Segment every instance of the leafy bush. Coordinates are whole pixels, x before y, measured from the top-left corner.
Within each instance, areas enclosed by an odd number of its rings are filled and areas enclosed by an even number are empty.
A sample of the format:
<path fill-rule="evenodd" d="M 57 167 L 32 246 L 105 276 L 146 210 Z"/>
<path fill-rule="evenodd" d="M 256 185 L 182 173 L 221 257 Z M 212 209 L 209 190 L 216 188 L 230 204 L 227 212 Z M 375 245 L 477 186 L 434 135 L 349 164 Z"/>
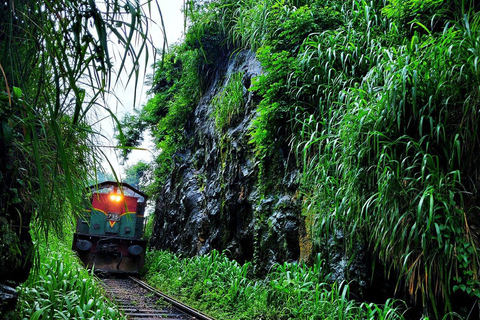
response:
<path fill-rule="evenodd" d="M 137 146 L 141 140 L 141 135 L 139 131 L 149 128 L 160 152 L 156 160 L 155 173 L 155 180 L 149 187 L 151 193 L 155 193 L 171 171 L 175 152 L 185 146 L 187 141 L 184 135 L 184 129 L 194 107 L 198 101 L 201 90 L 201 85 L 197 67 L 199 59 L 202 59 L 200 50 L 190 48 L 184 44 L 173 48 L 159 64 L 150 92 L 153 96 L 137 115 L 127 115 L 122 122 L 123 129 L 128 146 Z M 125 157 L 130 152 L 126 148 Z"/>

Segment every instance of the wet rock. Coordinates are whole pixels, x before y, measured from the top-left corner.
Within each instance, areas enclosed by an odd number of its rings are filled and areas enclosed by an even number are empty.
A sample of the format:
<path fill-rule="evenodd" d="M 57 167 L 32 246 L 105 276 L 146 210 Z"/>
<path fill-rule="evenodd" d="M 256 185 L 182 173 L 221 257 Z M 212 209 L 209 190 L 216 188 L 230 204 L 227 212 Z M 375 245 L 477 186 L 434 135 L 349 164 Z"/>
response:
<path fill-rule="evenodd" d="M 331 272 L 331 280 L 333 281 L 349 283 L 351 290 L 354 294 L 361 295 L 367 289 L 370 270 L 367 267 L 367 259 L 365 255 L 366 252 L 364 243 L 359 239 L 355 244 L 347 244 L 343 231 L 336 229 L 330 237 L 323 251 L 327 254 L 327 264 Z"/>
<path fill-rule="evenodd" d="M 255 157 L 250 140 L 249 129 L 256 113 L 256 99 L 254 94 L 248 91 L 253 78 L 262 72 L 260 64 L 252 52 L 243 51 L 233 56 L 223 71 L 218 71 L 218 76 L 202 98 L 194 113 L 190 130 L 187 134 L 192 142 L 189 147 L 178 154 L 171 177 L 163 188 L 156 207 L 155 230 L 151 240 L 153 246 L 160 249 L 167 249 L 185 254 L 205 254 L 214 249 L 228 251 L 231 257 L 241 262 L 255 258 L 260 270 L 265 270 L 274 263 L 298 259 L 298 225 L 299 207 L 293 204 L 291 195 L 272 190 L 272 194 L 265 196 L 265 192 L 259 190 L 258 175 L 258 161 Z M 216 130 L 211 101 L 227 82 L 231 75 L 243 71 L 242 81 L 245 104 L 245 112 L 231 121 L 230 126 L 222 134 Z M 294 192 L 292 175 L 285 177 L 278 175 L 278 185 L 287 185 Z"/>
<path fill-rule="evenodd" d="M 257 275 L 266 274 L 274 264 L 299 260 L 301 255 L 301 245 L 309 247 L 303 254 L 302 261 L 314 261 L 307 256 L 314 254 L 301 211 L 301 199 L 297 199 L 300 172 L 293 162 L 287 144 L 273 161 L 267 161 L 263 170 L 269 173 L 267 184 L 259 180 L 259 161 L 256 157 L 250 140 L 249 129 L 256 115 L 256 108 L 259 98 L 249 91 L 253 78 L 263 71 L 253 52 L 243 51 L 234 55 L 207 90 L 194 111 L 187 134 L 191 142 L 186 150 L 179 152 L 170 178 L 163 188 L 157 202 L 155 213 L 154 232 L 150 242 L 153 247 L 189 255 L 203 255 L 214 249 L 224 251 L 239 262 L 253 261 Z M 211 101 L 215 94 L 221 91 L 229 78 L 239 71 L 243 72 L 242 82 L 245 112 L 231 121 L 230 126 L 220 133 L 216 128 Z M 363 259 L 360 254 L 355 258 L 345 253 L 342 237 L 339 233 L 324 249 L 331 255 L 331 265 L 333 279 L 350 281 L 357 278 L 360 286 L 365 285 L 360 280 L 364 278 Z"/>
<path fill-rule="evenodd" d="M 15 289 L 11 287 L 7 286 L 3 284 L 0 284 L 0 316 L 7 312 L 8 311 L 10 311 L 14 309 L 16 305 L 18 297 L 18 295 Z"/>

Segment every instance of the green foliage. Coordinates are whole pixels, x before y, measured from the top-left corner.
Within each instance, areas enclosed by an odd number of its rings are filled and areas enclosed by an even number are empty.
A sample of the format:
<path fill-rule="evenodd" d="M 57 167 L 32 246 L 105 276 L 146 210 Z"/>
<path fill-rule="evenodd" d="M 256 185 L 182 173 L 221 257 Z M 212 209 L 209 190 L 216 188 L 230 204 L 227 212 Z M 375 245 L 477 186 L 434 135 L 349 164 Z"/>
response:
<path fill-rule="evenodd" d="M 185 44 L 175 47 L 166 55 L 164 61 L 159 62 L 158 71 L 155 73 L 151 91 L 154 95 L 143 108 L 138 117 L 138 121 L 143 122 L 150 128 L 161 152 L 158 161 L 161 174 L 157 175 L 160 179 L 169 171 L 170 161 L 174 152 L 186 144 L 187 141 L 184 135 L 184 128 L 189 117 L 200 96 L 201 86 L 199 76 L 197 72 L 199 61 L 202 57 L 199 49 L 192 49 Z M 127 128 L 131 125 L 126 121 L 124 124 Z"/>
<path fill-rule="evenodd" d="M 164 180 L 173 162 L 173 155 L 185 142 L 183 132 L 194 103 L 190 97 L 202 91 L 187 95 L 175 84 L 197 83 L 197 88 L 204 88 L 213 71 L 211 62 L 222 56 L 226 45 L 231 50 L 246 48 L 255 50 L 264 70 L 263 74 L 253 81 L 252 90 L 261 97 L 251 129 L 252 143 L 261 162 L 274 167 L 279 152 L 290 152 L 302 169 L 301 188 L 305 213 L 313 218 L 314 239 L 319 248 L 333 230 L 340 229 L 348 236 L 345 250 L 349 250 L 359 238 L 365 241 L 390 278 L 398 279 L 397 289 L 408 293 L 429 314 L 439 319 L 456 308 L 450 304 L 454 296 L 476 299 L 480 290 L 478 249 L 479 242 L 477 156 L 480 151 L 478 123 L 479 81 L 480 28 L 479 7 L 472 1 L 339 1 L 335 0 L 317 1 L 213 1 L 189 13 L 193 25 L 184 45 L 177 52 L 189 57 L 190 65 L 178 55 L 162 71 L 157 73 L 153 88 L 159 92 L 145 108 L 162 149 L 160 175 Z M 226 90 L 213 99 L 217 128 L 225 131 L 230 120 L 230 104 L 223 101 L 238 99 Z M 205 286 L 198 285 L 191 291 L 200 297 Z M 268 171 L 261 168 L 260 184 L 264 184 Z M 343 287 L 332 291 L 341 294 Z"/>
<path fill-rule="evenodd" d="M 212 115 L 215 119 L 215 123 L 218 131 L 223 132 L 231 123 L 234 118 L 241 114 L 244 109 L 243 86 L 242 82 L 243 72 L 238 72 L 231 75 L 222 91 L 215 96 L 212 101 L 213 110 Z"/>
<path fill-rule="evenodd" d="M 211 313 L 218 318 L 239 319 L 402 319 L 395 306 L 395 302 L 390 300 L 382 307 L 372 304 L 358 304 L 350 299 L 348 284 L 327 284 L 328 276 L 322 266 L 323 262 L 319 260 L 312 268 L 301 265 L 289 263 L 273 266 L 270 274 L 263 280 L 256 280 L 249 277 L 251 266 L 249 262 L 242 266 L 214 250 L 205 256 L 182 259 L 173 254 L 155 250 L 147 255 L 146 276 L 156 286 Z"/>
<path fill-rule="evenodd" d="M 257 51 L 258 59 L 262 62 L 262 66 L 267 72 L 256 79 L 251 89 L 256 91 L 264 97 L 257 108 L 259 115 L 253 122 L 251 131 L 252 141 L 260 158 L 275 154 L 278 146 L 281 141 L 278 136 L 279 132 L 285 133 L 287 124 L 289 111 L 293 111 L 295 108 L 294 98 L 285 93 L 283 89 L 286 84 L 289 75 L 299 70 L 296 67 L 296 61 L 289 52 L 285 51 L 277 53 L 272 52 L 271 47 L 267 46 L 262 48 Z M 285 99 L 277 99 L 282 96 Z M 286 138 L 284 134 L 282 138 Z"/>
<path fill-rule="evenodd" d="M 142 185 L 142 181 L 145 176 L 149 171 L 150 169 L 150 165 L 142 161 L 138 161 L 137 163 L 132 165 L 125 168 L 125 179 L 122 181 L 131 185 L 136 188 L 140 188 L 143 189 L 147 186 Z"/>
<path fill-rule="evenodd" d="M 306 211 L 315 215 L 316 242 L 321 243 L 333 229 L 342 228 L 352 244 L 360 238 L 365 238 L 392 276 L 399 278 L 398 284 L 437 318 L 453 309 L 450 303 L 454 289 L 476 297 L 480 286 L 478 279 L 478 242 L 477 225 L 478 202 L 476 197 L 477 183 L 468 178 L 476 173 L 475 156 L 478 149 L 478 114 L 474 107 L 478 100 L 478 44 L 479 20 L 476 6 L 468 1 L 396 1 L 373 2 L 309 1 L 264 1 L 245 1 L 237 5 L 227 2 L 214 6 L 226 14 L 221 23 L 231 45 L 255 49 L 265 72 L 255 80 L 251 89 L 262 97 L 251 129 L 252 141 L 258 156 L 266 163 L 275 158 L 286 141 L 290 141 L 290 150 L 303 168 L 302 191 Z"/>
<path fill-rule="evenodd" d="M 139 129 L 150 128 L 160 153 L 156 160 L 154 190 L 164 182 L 171 170 L 175 153 L 185 147 L 188 142 L 185 132 L 185 128 L 202 93 L 211 83 L 217 71 L 218 65 L 227 59 L 228 50 L 224 41 L 225 36 L 220 29 L 219 21 L 219 12 L 205 10 L 212 4 L 208 4 L 197 7 L 191 2 L 187 11 L 187 15 L 191 24 L 186 34 L 184 43 L 173 47 L 165 56 L 163 60 L 158 62 L 157 70 L 153 77 L 152 86 L 150 92 L 153 96 L 136 116 L 127 116 L 122 124 L 125 128 L 126 138 L 130 145 L 137 145 L 139 140 Z"/>
<path fill-rule="evenodd" d="M 389 4 L 384 7 L 383 11 L 387 17 L 400 20 L 404 22 L 410 22 L 415 19 L 426 21 L 430 19 L 436 14 L 440 14 L 442 13 L 440 9 L 445 2 L 450 2 L 452 1 L 438 0 L 429 0 L 425 1 L 413 0 L 402 1 L 396 0 L 388 0 Z"/>
<path fill-rule="evenodd" d="M 123 142 L 124 146 L 122 150 L 125 158 L 134 147 L 139 147 L 143 139 L 142 134 L 146 127 L 146 123 L 138 116 L 138 110 L 137 115 L 133 115 L 129 114 L 125 115 L 122 120 L 122 124 Z M 121 140 L 122 138 L 118 133 L 116 139 Z"/>
<path fill-rule="evenodd" d="M 290 94 L 305 92 L 314 85 L 317 110 L 309 108 L 291 115 L 299 125 L 293 128 L 292 139 L 297 157 L 303 164 L 303 189 L 306 211 L 316 213 L 317 242 L 335 228 L 341 228 L 350 236 L 351 245 L 363 234 L 372 248 L 387 268 L 400 277 L 399 284 L 405 283 L 405 290 L 437 318 L 451 310 L 450 300 L 454 290 L 463 290 L 476 297 L 478 293 L 478 241 L 470 226 L 476 224 L 472 216 L 478 209 L 472 197 L 467 202 L 463 197 L 478 188 L 467 177 L 472 174 L 471 152 L 476 153 L 477 112 L 472 107 L 478 99 L 474 62 L 478 24 L 468 18 L 444 29 L 442 33 L 422 35 L 416 33 L 408 40 L 402 39 L 403 31 L 383 17 L 375 8 L 362 3 L 354 3 L 352 7 L 345 6 L 341 8 L 346 21 L 355 21 L 355 28 L 347 26 L 309 37 L 297 58 L 303 72 L 301 78 L 290 78 Z M 453 277 L 458 273 L 464 276 Z"/>
<path fill-rule="evenodd" d="M 42 260 L 37 270 L 20 288 L 20 296 L 16 314 L 21 319 L 126 319 L 102 293 L 100 286 L 96 281 L 95 277 L 80 265 L 74 253 L 66 246 L 51 238 L 49 242 L 52 247 L 46 248 L 42 246 L 41 251 Z"/>
<path fill-rule="evenodd" d="M 322 99 L 322 91 L 318 84 L 320 77 L 330 77 L 335 75 L 325 73 L 324 65 L 317 65 L 314 58 L 308 66 L 303 58 L 311 59 L 313 57 L 306 57 L 304 42 L 309 41 L 311 37 L 329 37 L 329 33 L 322 30 L 335 29 L 342 23 L 339 17 L 339 9 L 334 6 L 322 6 L 316 2 L 310 7 L 306 6 L 299 8 L 291 7 L 285 2 L 281 7 L 278 3 L 271 8 L 268 21 L 273 31 L 266 38 L 264 45 L 257 50 L 257 56 L 260 61 L 265 72 L 255 80 L 251 89 L 263 97 L 258 107 L 259 116 L 255 120 L 252 126 L 252 141 L 260 157 L 270 156 L 275 153 L 282 141 L 287 140 L 292 130 L 292 124 L 291 120 L 296 114 L 316 107 Z M 334 77 L 328 81 L 335 81 Z M 323 49 L 319 47 L 319 51 Z"/>
<path fill-rule="evenodd" d="M 32 246 L 30 227 L 34 236 L 52 231 L 60 234 L 66 226 L 71 228 L 82 198 L 81 193 L 88 179 L 88 174 L 102 155 L 102 150 L 98 148 L 98 138 L 103 135 L 94 128 L 95 115 L 102 112 L 111 115 L 113 120 L 118 122 L 111 110 L 99 104 L 100 99 L 110 90 L 112 81 L 117 81 L 125 66 L 126 59 L 131 59 L 135 67 L 129 70 L 129 79 L 139 78 L 135 73 L 139 65 L 138 58 L 146 49 L 147 40 L 145 31 L 148 26 L 148 20 L 140 3 L 117 0 L 100 2 L 91 1 L 75 2 L 58 0 L 38 2 L 26 0 L 1 2 L 0 10 L 0 148 L 2 152 L 0 156 L 0 217 L 4 231 L 0 240 L 8 240 L 10 247 L 1 246 L 0 256 L 14 252 L 15 264 L 9 263 L 11 267 L 0 270 L 0 282 L 13 280 L 14 284 L 24 280 L 31 266 Z M 108 44 L 109 40 L 120 44 L 114 55 L 120 57 L 116 76 L 112 75 L 112 48 Z M 137 50 L 133 50 L 132 41 L 135 36 L 142 46 Z M 13 268 L 20 265 L 20 269 Z"/>
<path fill-rule="evenodd" d="M 145 216 L 145 221 L 144 226 L 145 224 L 144 233 L 144 239 L 151 239 L 154 231 L 154 215 L 152 214 L 150 214 Z"/>
<path fill-rule="evenodd" d="M 0 252 L 2 252 L 2 259 L 0 260 L 0 264 L 1 276 L 4 277 L 8 272 L 2 270 L 12 270 L 21 268 L 22 260 L 20 259 L 22 252 L 20 248 L 21 244 L 17 234 L 9 226 L 8 221 L 4 218 L 0 216 Z"/>
<path fill-rule="evenodd" d="M 441 32 L 446 23 L 461 20 L 465 13 L 471 14 L 480 10 L 480 5 L 479 1 L 467 0 L 408 0 L 404 1 L 394 0 L 388 0 L 382 10 L 386 16 L 400 26 L 409 26 L 402 31 L 407 36 L 412 36 L 414 32 L 424 33 L 437 32 Z"/>

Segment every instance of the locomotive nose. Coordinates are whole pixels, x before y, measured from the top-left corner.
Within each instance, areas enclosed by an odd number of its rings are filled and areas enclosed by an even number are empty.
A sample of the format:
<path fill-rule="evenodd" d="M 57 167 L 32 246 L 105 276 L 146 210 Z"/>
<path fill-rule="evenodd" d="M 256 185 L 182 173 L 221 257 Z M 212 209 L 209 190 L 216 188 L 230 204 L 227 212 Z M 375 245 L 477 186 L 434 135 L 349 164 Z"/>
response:
<path fill-rule="evenodd" d="M 129 254 L 137 256 L 141 254 L 143 252 L 143 248 L 141 246 L 137 245 L 133 245 L 129 247 L 128 248 L 127 250 Z"/>
<path fill-rule="evenodd" d="M 92 247 L 92 243 L 90 241 L 84 240 L 80 240 L 76 242 L 76 246 L 79 250 L 83 251 L 87 251 Z"/>

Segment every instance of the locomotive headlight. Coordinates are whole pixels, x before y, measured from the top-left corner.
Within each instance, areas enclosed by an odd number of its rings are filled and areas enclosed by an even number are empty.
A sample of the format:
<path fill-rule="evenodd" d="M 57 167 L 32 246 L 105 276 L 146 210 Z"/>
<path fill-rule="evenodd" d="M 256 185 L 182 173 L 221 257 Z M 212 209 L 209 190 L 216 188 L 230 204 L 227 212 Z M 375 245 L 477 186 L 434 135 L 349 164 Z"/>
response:
<path fill-rule="evenodd" d="M 120 202 L 122 200 L 122 196 L 121 195 L 111 194 L 110 196 L 110 200 L 116 202 Z"/>

